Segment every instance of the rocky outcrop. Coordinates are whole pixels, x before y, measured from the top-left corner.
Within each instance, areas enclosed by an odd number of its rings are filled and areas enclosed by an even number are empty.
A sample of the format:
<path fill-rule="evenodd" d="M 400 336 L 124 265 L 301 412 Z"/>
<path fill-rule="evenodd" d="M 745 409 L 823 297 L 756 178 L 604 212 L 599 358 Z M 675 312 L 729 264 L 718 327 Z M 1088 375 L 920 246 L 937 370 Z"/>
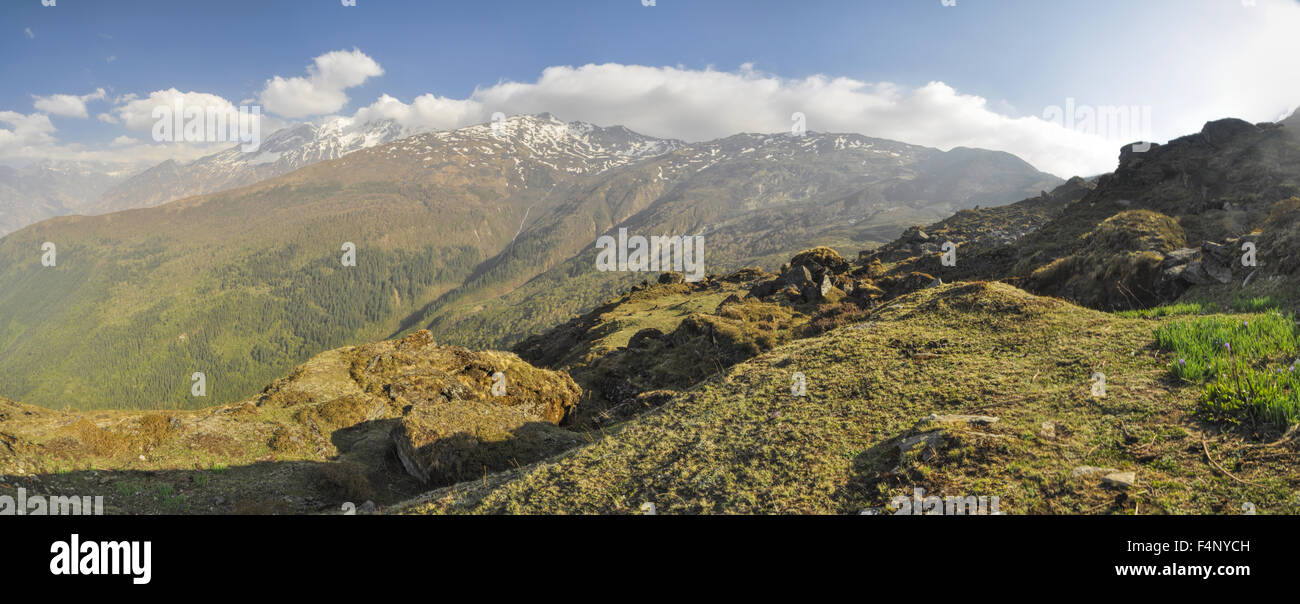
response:
<path fill-rule="evenodd" d="M 798 254 L 785 266 L 777 278 L 758 283 L 750 289 L 749 296 L 762 299 L 785 291 L 793 298 L 810 303 L 833 301 L 843 297 L 845 293 L 853 289 L 853 280 L 845 275 L 853 266 L 833 249 L 824 246 L 807 250 Z"/>
<path fill-rule="evenodd" d="M 527 463 L 576 444 L 579 436 L 555 426 L 577 405 L 582 391 L 566 373 L 535 368 L 514 354 L 494 351 L 476 352 L 457 347 L 436 345 L 428 331 L 420 331 L 400 341 L 372 344 L 358 348 L 353 355 L 353 377 L 370 393 L 383 393 L 402 409 L 402 415 L 390 434 L 398 456 L 407 472 L 423 482 L 443 484 L 502 469 L 513 463 Z"/>
<path fill-rule="evenodd" d="M 1026 280 L 1027 289 L 1075 301 L 1090 307 L 1108 309 L 1140 308 L 1154 305 L 1177 296 L 1185 286 L 1163 281 L 1164 263 L 1169 253 L 1185 256 L 1186 239 L 1182 228 L 1177 221 L 1167 216 L 1146 210 L 1128 210 L 1114 215 L 1099 224 L 1082 238 L 1082 246 L 1074 252 L 1033 271 Z"/>

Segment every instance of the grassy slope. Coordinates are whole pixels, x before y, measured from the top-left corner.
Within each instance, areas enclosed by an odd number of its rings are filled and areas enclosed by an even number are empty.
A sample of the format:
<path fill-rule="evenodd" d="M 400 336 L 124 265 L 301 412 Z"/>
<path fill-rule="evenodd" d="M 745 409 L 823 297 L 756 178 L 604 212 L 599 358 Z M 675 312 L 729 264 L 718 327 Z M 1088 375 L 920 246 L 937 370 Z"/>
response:
<path fill-rule="evenodd" d="M 340 501 L 394 501 L 418 490 L 418 483 L 407 476 L 390 453 L 388 433 L 398 412 L 366 393 L 350 375 L 354 348 L 343 348 L 322 353 L 296 368 L 291 377 L 275 382 L 266 393 L 238 403 L 197 410 L 177 410 L 148 413 L 133 411 L 59 412 L 0 400 L 0 438 L 7 436 L 19 444 L 7 455 L 0 449 L 0 482 L 8 474 L 9 490 L 20 484 L 34 494 L 103 495 L 108 513 L 296 513 L 335 510 Z M 322 410 L 339 399 L 364 401 L 384 410 L 376 420 L 342 419 L 336 426 L 322 417 L 338 417 Z M 330 409 L 336 413 L 345 407 L 335 404 Z"/>
<path fill-rule="evenodd" d="M 1004 284 L 971 283 L 945 286 L 908 295 L 878 311 L 873 320 L 782 346 L 702 383 L 656 411 L 613 428 L 599 442 L 541 463 L 432 492 L 403 506 L 416 513 L 636 513 L 644 502 L 654 502 L 661 513 L 856 513 L 922 487 L 934 495 L 999 495 L 1003 512 L 1016 513 L 1237 513 L 1247 501 L 1263 512 L 1292 512 L 1300 476 L 1290 469 L 1295 455 L 1282 449 L 1246 446 L 1241 437 L 1193 418 L 1198 389 L 1168 381 L 1168 355 L 1155 348 L 1153 330 L 1165 320 L 1128 319 L 1030 295 Z M 948 428 L 936 444 L 900 455 L 898 441 L 917 432 L 916 424 L 930 414 L 988 414 L 1002 419 L 988 428 Z M 1102 487 L 1096 478 L 1072 478 L 1072 469 L 1086 465 L 1136 471 L 1138 486 L 1126 492 Z M 1097 370 L 1107 374 L 1108 397 L 1093 400 L 1089 376 Z M 791 375 L 798 370 L 808 376 L 808 398 L 790 395 Z M 1235 479 L 1207 461 L 1207 450 Z M 1044 433 L 1043 422 L 1053 423 L 1055 436 Z"/>
<path fill-rule="evenodd" d="M 535 192 L 512 192 L 499 180 L 489 202 L 477 199 L 474 190 L 439 181 L 459 174 L 454 168 L 434 173 L 413 160 L 403 164 L 363 153 L 243 189 L 180 201 L 153 208 L 94 217 L 68 217 L 45 221 L 0 240 L 0 349 L 0 392 L 25 402 L 59 408 L 170 408 L 197 403 L 188 397 L 190 373 L 201 370 L 208 376 L 210 403 L 239 400 L 321 350 L 380 339 L 400 328 L 400 320 L 465 278 L 477 264 L 507 243 Z M 58 244 L 58 266 L 41 267 L 39 249 L 44 240 Z M 340 247 L 345 240 L 357 245 L 357 267 L 342 268 Z M 390 178 L 406 183 L 400 189 L 384 181 Z"/>

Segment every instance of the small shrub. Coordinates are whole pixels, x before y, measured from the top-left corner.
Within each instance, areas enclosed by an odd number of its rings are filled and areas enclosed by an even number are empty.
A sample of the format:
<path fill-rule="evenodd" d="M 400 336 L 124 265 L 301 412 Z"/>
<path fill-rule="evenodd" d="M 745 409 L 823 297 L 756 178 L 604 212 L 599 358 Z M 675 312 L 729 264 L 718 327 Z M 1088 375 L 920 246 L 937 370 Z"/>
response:
<path fill-rule="evenodd" d="M 281 426 L 276 428 L 268 442 L 268 446 L 273 452 L 285 454 L 296 452 L 302 447 L 302 440 L 295 431 L 285 426 Z"/>
<path fill-rule="evenodd" d="M 359 464 L 348 462 L 326 464 L 322 469 L 321 476 L 327 491 L 345 501 L 362 502 L 375 499 L 375 491 L 363 468 Z"/>
<path fill-rule="evenodd" d="M 317 414 L 319 418 L 334 428 L 343 428 L 353 426 L 368 419 L 374 407 L 372 403 L 360 397 L 354 396 L 345 396 L 328 401 L 317 408 Z"/>
<path fill-rule="evenodd" d="M 170 418 L 155 413 L 142 418 L 136 433 L 136 446 L 146 451 L 151 450 L 163 444 L 176 430 Z"/>

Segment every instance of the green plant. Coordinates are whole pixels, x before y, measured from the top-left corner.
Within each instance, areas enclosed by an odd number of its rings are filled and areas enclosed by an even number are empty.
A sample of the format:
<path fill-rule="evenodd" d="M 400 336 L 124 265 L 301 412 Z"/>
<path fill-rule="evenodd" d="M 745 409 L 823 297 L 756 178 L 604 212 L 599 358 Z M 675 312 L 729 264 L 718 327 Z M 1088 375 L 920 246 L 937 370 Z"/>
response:
<path fill-rule="evenodd" d="M 1147 309 L 1120 311 L 1116 313 L 1119 316 L 1127 318 L 1155 318 L 1169 316 L 1202 314 L 1206 309 L 1201 303 L 1192 302 L 1160 306 Z"/>
<path fill-rule="evenodd" d="M 165 507 L 174 509 L 178 509 L 183 506 L 184 496 L 176 493 L 174 488 L 171 484 L 165 483 L 161 483 L 155 486 L 155 494 L 160 503 Z"/>
<path fill-rule="evenodd" d="M 1296 355 L 1300 347 L 1300 336 L 1292 319 L 1275 310 L 1243 317 L 1217 315 L 1181 320 L 1157 329 L 1157 340 L 1161 348 L 1174 352 L 1170 370 L 1173 376 L 1184 381 L 1206 385 L 1200 400 L 1201 411 L 1210 419 L 1229 422 L 1270 423 L 1283 427 L 1300 422 L 1300 376 L 1297 372 Z"/>
<path fill-rule="evenodd" d="M 1239 297 L 1233 300 L 1232 306 L 1235 311 L 1240 312 L 1262 312 L 1271 309 L 1275 309 L 1279 307 L 1279 303 L 1270 296 L 1259 296 L 1255 297 Z"/>

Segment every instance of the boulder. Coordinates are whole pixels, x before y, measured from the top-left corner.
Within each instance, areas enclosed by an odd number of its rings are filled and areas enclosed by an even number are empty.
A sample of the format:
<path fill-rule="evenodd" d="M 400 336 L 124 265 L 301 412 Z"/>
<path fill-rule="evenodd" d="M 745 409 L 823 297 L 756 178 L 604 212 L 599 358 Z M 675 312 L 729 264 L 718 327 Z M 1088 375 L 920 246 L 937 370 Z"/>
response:
<path fill-rule="evenodd" d="M 838 252 L 831 248 L 824 246 L 820 246 L 801 252 L 790 260 L 790 266 L 804 266 L 809 268 L 817 277 L 816 273 L 828 271 L 836 274 L 848 271 L 851 267 L 848 261 L 843 258 Z"/>
<path fill-rule="evenodd" d="M 1232 260 L 1235 255 L 1234 251 L 1226 245 L 1210 241 L 1204 241 L 1201 246 L 1201 250 L 1204 258 L 1211 259 L 1217 263 L 1226 265 Z"/>
<path fill-rule="evenodd" d="M 807 265 L 792 266 L 792 267 L 782 274 L 779 280 L 783 286 L 793 286 L 801 290 L 806 287 L 817 283 Z"/>
<path fill-rule="evenodd" d="M 679 284 L 685 282 L 685 275 L 679 272 L 666 272 L 659 275 L 658 280 L 658 284 Z"/>
<path fill-rule="evenodd" d="M 477 352 L 453 346 L 438 346 L 425 330 L 396 342 L 382 342 L 359 347 L 352 352 L 352 376 L 368 393 L 384 394 L 402 413 L 389 435 L 407 472 L 423 482 L 445 483 L 481 475 L 485 468 L 492 471 L 535 460 L 578 442 L 578 436 L 556 426 L 577 404 L 582 391 L 567 373 L 536 368 L 512 353 L 492 351 Z"/>
<path fill-rule="evenodd" d="M 1212 147 L 1221 147 L 1239 136 L 1256 132 L 1260 129 L 1253 124 L 1236 118 L 1228 118 L 1207 122 L 1204 126 L 1200 134 L 1201 139 Z"/>
<path fill-rule="evenodd" d="M 1091 477 L 1099 474 L 1104 475 L 1108 475 L 1117 472 L 1118 470 L 1111 468 L 1088 466 L 1079 466 L 1072 470 L 1072 477 L 1077 478 Z"/>
<path fill-rule="evenodd" d="M 443 405 L 425 404 L 414 406 L 405 413 L 392 433 L 397 455 L 407 473 L 426 484 L 445 485 L 476 478 L 483 475 L 536 461 L 585 442 L 580 435 L 528 414 L 520 407 L 496 405 L 485 399 Z"/>
<path fill-rule="evenodd" d="M 930 239 L 929 235 L 924 232 L 920 226 L 914 226 L 907 229 L 900 238 L 904 243 L 923 243 L 929 241 Z"/>
<path fill-rule="evenodd" d="M 832 280 L 828 273 L 822 276 L 819 284 L 810 284 L 801 289 L 801 296 L 805 302 L 819 302 L 825 300 L 834 287 Z"/>
<path fill-rule="evenodd" d="M 792 288 L 795 296 L 802 296 L 808 287 L 816 286 L 818 282 L 814 280 L 812 273 L 806 265 L 787 266 L 776 279 L 759 283 L 751 288 L 748 295 L 757 298 L 764 298 Z"/>
<path fill-rule="evenodd" d="M 1125 489 L 1136 486 L 1136 473 L 1131 471 L 1126 472 L 1116 472 L 1105 475 L 1102 479 L 1102 483 L 1107 486 Z"/>

